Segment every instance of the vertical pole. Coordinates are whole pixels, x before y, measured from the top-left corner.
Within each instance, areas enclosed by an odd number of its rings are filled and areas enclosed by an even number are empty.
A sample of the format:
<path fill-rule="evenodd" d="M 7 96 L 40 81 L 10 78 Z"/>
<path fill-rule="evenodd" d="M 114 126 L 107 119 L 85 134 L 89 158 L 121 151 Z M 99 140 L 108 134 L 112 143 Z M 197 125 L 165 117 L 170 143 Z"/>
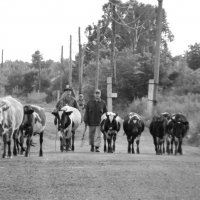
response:
<path fill-rule="evenodd" d="M 1 68 L 3 68 L 3 48 L 2 51 L 2 57 Z"/>
<path fill-rule="evenodd" d="M 112 77 L 107 77 L 107 107 L 109 112 L 112 112 Z"/>
<path fill-rule="evenodd" d="M 69 84 L 72 88 L 72 37 L 70 34 L 70 55 L 69 62 L 70 60 L 69 65 Z"/>
<path fill-rule="evenodd" d="M 60 76 L 60 92 L 62 92 L 62 74 L 63 60 L 63 45 L 61 48 L 61 63 Z"/>
<path fill-rule="evenodd" d="M 153 98 L 154 106 L 156 106 L 157 100 L 158 87 L 159 81 L 159 73 L 160 57 L 160 49 L 161 37 L 162 21 L 162 4 L 163 0 L 158 0 L 158 10 L 157 23 L 157 27 L 156 44 L 155 58 L 154 69 L 154 83 Z"/>
<path fill-rule="evenodd" d="M 114 82 L 115 85 L 116 83 L 116 69 L 115 54 L 115 45 L 116 47 L 115 42 L 116 44 L 115 36 L 116 32 L 115 34 L 116 31 L 115 28 L 116 30 L 115 26 L 116 28 L 115 23 L 116 15 L 115 11 L 116 13 L 115 8 L 115 0 L 110 0 L 111 2 L 112 19 L 112 31 L 111 46 L 111 63 L 112 75 Z"/>
<path fill-rule="evenodd" d="M 80 87 L 81 85 L 79 93 L 80 95 L 82 92 L 83 78 L 83 73 L 84 59 L 85 50 L 86 49 L 82 48 L 81 53 L 81 62 L 80 75 Z"/>
<path fill-rule="evenodd" d="M 155 87 L 154 86 L 154 79 L 150 79 L 149 82 L 148 92 L 148 96 L 147 109 L 149 116 L 152 116 L 153 115 L 153 111 L 154 101 L 153 96 Z"/>
<path fill-rule="evenodd" d="M 38 87 L 38 93 L 40 93 L 41 89 L 41 64 L 40 57 L 38 63 L 39 61 L 38 65 L 39 63 L 39 75 L 38 79 L 39 77 L 38 81 L 38 85 L 39 89 Z"/>
<path fill-rule="evenodd" d="M 82 93 L 81 77 L 81 66 L 82 52 L 81 40 L 80 27 L 79 27 L 78 31 L 79 45 L 79 71 L 78 69 L 79 75 L 79 94 Z"/>
<path fill-rule="evenodd" d="M 98 21 L 97 32 L 97 44 L 96 59 L 96 76 L 95 89 L 98 89 L 99 87 L 99 47 L 100 33 L 100 24 Z"/>

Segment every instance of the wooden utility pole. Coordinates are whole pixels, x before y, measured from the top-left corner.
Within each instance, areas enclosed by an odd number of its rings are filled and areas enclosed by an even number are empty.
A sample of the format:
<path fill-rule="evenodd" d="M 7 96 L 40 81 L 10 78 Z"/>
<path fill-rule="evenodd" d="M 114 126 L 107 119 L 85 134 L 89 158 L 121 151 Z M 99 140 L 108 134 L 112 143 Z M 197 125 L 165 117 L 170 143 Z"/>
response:
<path fill-rule="evenodd" d="M 99 89 L 99 50 L 100 36 L 100 24 L 98 20 L 97 33 L 97 43 L 96 58 L 96 76 L 95 89 Z"/>
<path fill-rule="evenodd" d="M 163 0 L 158 0 L 158 7 L 157 24 L 156 41 L 155 54 L 154 71 L 154 79 L 149 81 L 149 101 L 149 110 L 150 114 L 153 114 L 153 110 L 157 104 L 157 97 L 158 89 L 159 79 L 159 75 L 160 57 L 160 49 L 161 39 L 162 21 L 162 6 Z"/>
<path fill-rule="evenodd" d="M 112 93 L 112 77 L 107 77 L 107 107 L 109 112 L 112 112 L 112 98 L 117 98 L 117 93 Z"/>
<path fill-rule="evenodd" d="M 61 48 L 61 62 L 60 75 L 60 91 L 61 93 L 63 89 L 62 88 L 62 75 L 63 61 L 63 45 Z"/>
<path fill-rule="evenodd" d="M 39 68 L 39 73 L 38 77 L 39 75 L 38 80 L 38 93 L 40 93 L 41 89 L 41 62 L 40 57 L 38 62 Z"/>
<path fill-rule="evenodd" d="M 70 34 L 70 51 L 69 64 L 69 84 L 72 88 L 72 37 Z"/>
<path fill-rule="evenodd" d="M 157 23 L 157 27 L 156 44 L 155 58 L 154 69 L 154 89 L 155 87 L 154 92 L 154 101 L 156 105 L 157 99 L 158 88 L 159 80 L 159 74 L 160 58 L 160 49 L 161 37 L 162 21 L 162 4 L 163 0 L 158 0 L 158 10 Z"/>
<path fill-rule="evenodd" d="M 2 57 L 1 68 L 3 68 L 3 48 L 2 51 Z"/>
<path fill-rule="evenodd" d="M 115 0 L 110 0 L 111 4 L 112 20 L 112 31 L 111 46 L 111 63 L 112 75 L 114 82 L 115 85 L 116 83 L 116 68 L 115 53 L 116 40 L 115 38 L 116 32 L 115 28 L 116 29 L 115 21 L 116 19 Z"/>
<path fill-rule="evenodd" d="M 82 76 L 81 71 L 83 71 L 82 68 L 82 50 L 81 39 L 80 26 L 78 30 L 79 45 L 79 71 L 78 69 L 79 75 L 79 94 L 83 93 L 82 92 L 82 82 L 81 79 L 82 81 Z"/>
<path fill-rule="evenodd" d="M 84 62 L 85 48 L 82 48 L 81 53 L 81 62 L 80 75 L 80 83 L 81 89 L 79 94 L 80 94 L 84 91 L 82 91 L 83 79 L 83 72 Z"/>

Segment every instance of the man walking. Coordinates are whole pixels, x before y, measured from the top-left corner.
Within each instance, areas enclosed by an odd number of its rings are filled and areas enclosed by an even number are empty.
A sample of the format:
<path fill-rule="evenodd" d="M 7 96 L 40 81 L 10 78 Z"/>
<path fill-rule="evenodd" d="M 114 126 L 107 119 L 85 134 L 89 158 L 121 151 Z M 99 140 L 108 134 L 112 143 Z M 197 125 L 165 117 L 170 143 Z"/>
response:
<path fill-rule="evenodd" d="M 85 124 L 89 126 L 89 145 L 91 145 L 91 152 L 99 152 L 99 148 L 101 143 L 101 136 L 100 125 L 101 117 L 107 110 L 106 104 L 101 98 L 101 91 L 97 89 L 96 91 L 95 89 L 94 100 L 91 100 L 87 103 L 85 113 L 84 120 Z"/>
<path fill-rule="evenodd" d="M 56 109 L 57 111 L 61 109 L 62 107 L 66 106 L 66 104 L 72 107 L 79 109 L 79 108 L 78 104 L 76 100 L 72 95 L 72 88 L 68 85 L 66 85 L 66 89 L 65 87 L 64 92 L 56 104 Z"/>

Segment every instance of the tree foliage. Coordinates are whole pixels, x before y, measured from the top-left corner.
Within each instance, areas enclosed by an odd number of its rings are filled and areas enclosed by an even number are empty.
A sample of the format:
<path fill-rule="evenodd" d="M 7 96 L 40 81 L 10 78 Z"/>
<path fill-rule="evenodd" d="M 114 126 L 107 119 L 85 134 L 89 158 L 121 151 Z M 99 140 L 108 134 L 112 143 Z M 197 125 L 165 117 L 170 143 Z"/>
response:
<path fill-rule="evenodd" d="M 104 13 L 101 20 L 99 20 L 100 32 L 100 45 L 101 43 L 100 52 L 101 57 L 104 51 L 104 58 L 110 56 L 110 48 L 112 35 L 111 24 L 113 20 L 116 27 L 116 50 L 121 51 L 124 49 L 129 48 L 133 54 L 144 53 L 154 53 L 155 44 L 156 38 L 156 19 L 157 7 L 147 4 L 139 3 L 135 0 L 131 0 L 123 4 L 121 1 L 115 1 L 115 3 L 110 2 L 105 4 L 103 8 Z M 86 35 L 88 39 L 86 46 L 86 62 L 91 59 L 95 59 L 95 55 L 97 43 L 97 24 L 93 24 L 87 26 L 85 30 Z M 174 37 L 170 30 L 168 25 L 166 13 L 163 8 L 162 29 L 162 46 L 167 49 L 167 42 L 172 41 Z M 112 7 L 114 3 L 116 13 L 113 17 L 112 11 Z"/>
<path fill-rule="evenodd" d="M 198 43 L 193 44 L 195 45 L 190 45 L 189 48 L 190 49 L 186 52 L 187 58 L 188 67 L 194 70 L 195 70 L 200 68 L 200 44 Z"/>

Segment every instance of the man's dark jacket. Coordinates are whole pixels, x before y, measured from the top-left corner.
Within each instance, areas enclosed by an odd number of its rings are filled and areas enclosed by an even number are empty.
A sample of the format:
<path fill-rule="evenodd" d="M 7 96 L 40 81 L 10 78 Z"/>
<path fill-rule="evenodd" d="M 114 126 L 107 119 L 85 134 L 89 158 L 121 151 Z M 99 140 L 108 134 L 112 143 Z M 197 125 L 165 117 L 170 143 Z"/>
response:
<path fill-rule="evenodd" d="M 106 103 L 102 100 L 100 99 L 99 101 L 93 100 L 91 100 L 87 103 L 86 108 L 84 119 L 85 124 L 89 125 L 90 126 L 99 126 L 100 124 L 102 113 L 103 115 L 106 111 L 107 113 Z"/>

